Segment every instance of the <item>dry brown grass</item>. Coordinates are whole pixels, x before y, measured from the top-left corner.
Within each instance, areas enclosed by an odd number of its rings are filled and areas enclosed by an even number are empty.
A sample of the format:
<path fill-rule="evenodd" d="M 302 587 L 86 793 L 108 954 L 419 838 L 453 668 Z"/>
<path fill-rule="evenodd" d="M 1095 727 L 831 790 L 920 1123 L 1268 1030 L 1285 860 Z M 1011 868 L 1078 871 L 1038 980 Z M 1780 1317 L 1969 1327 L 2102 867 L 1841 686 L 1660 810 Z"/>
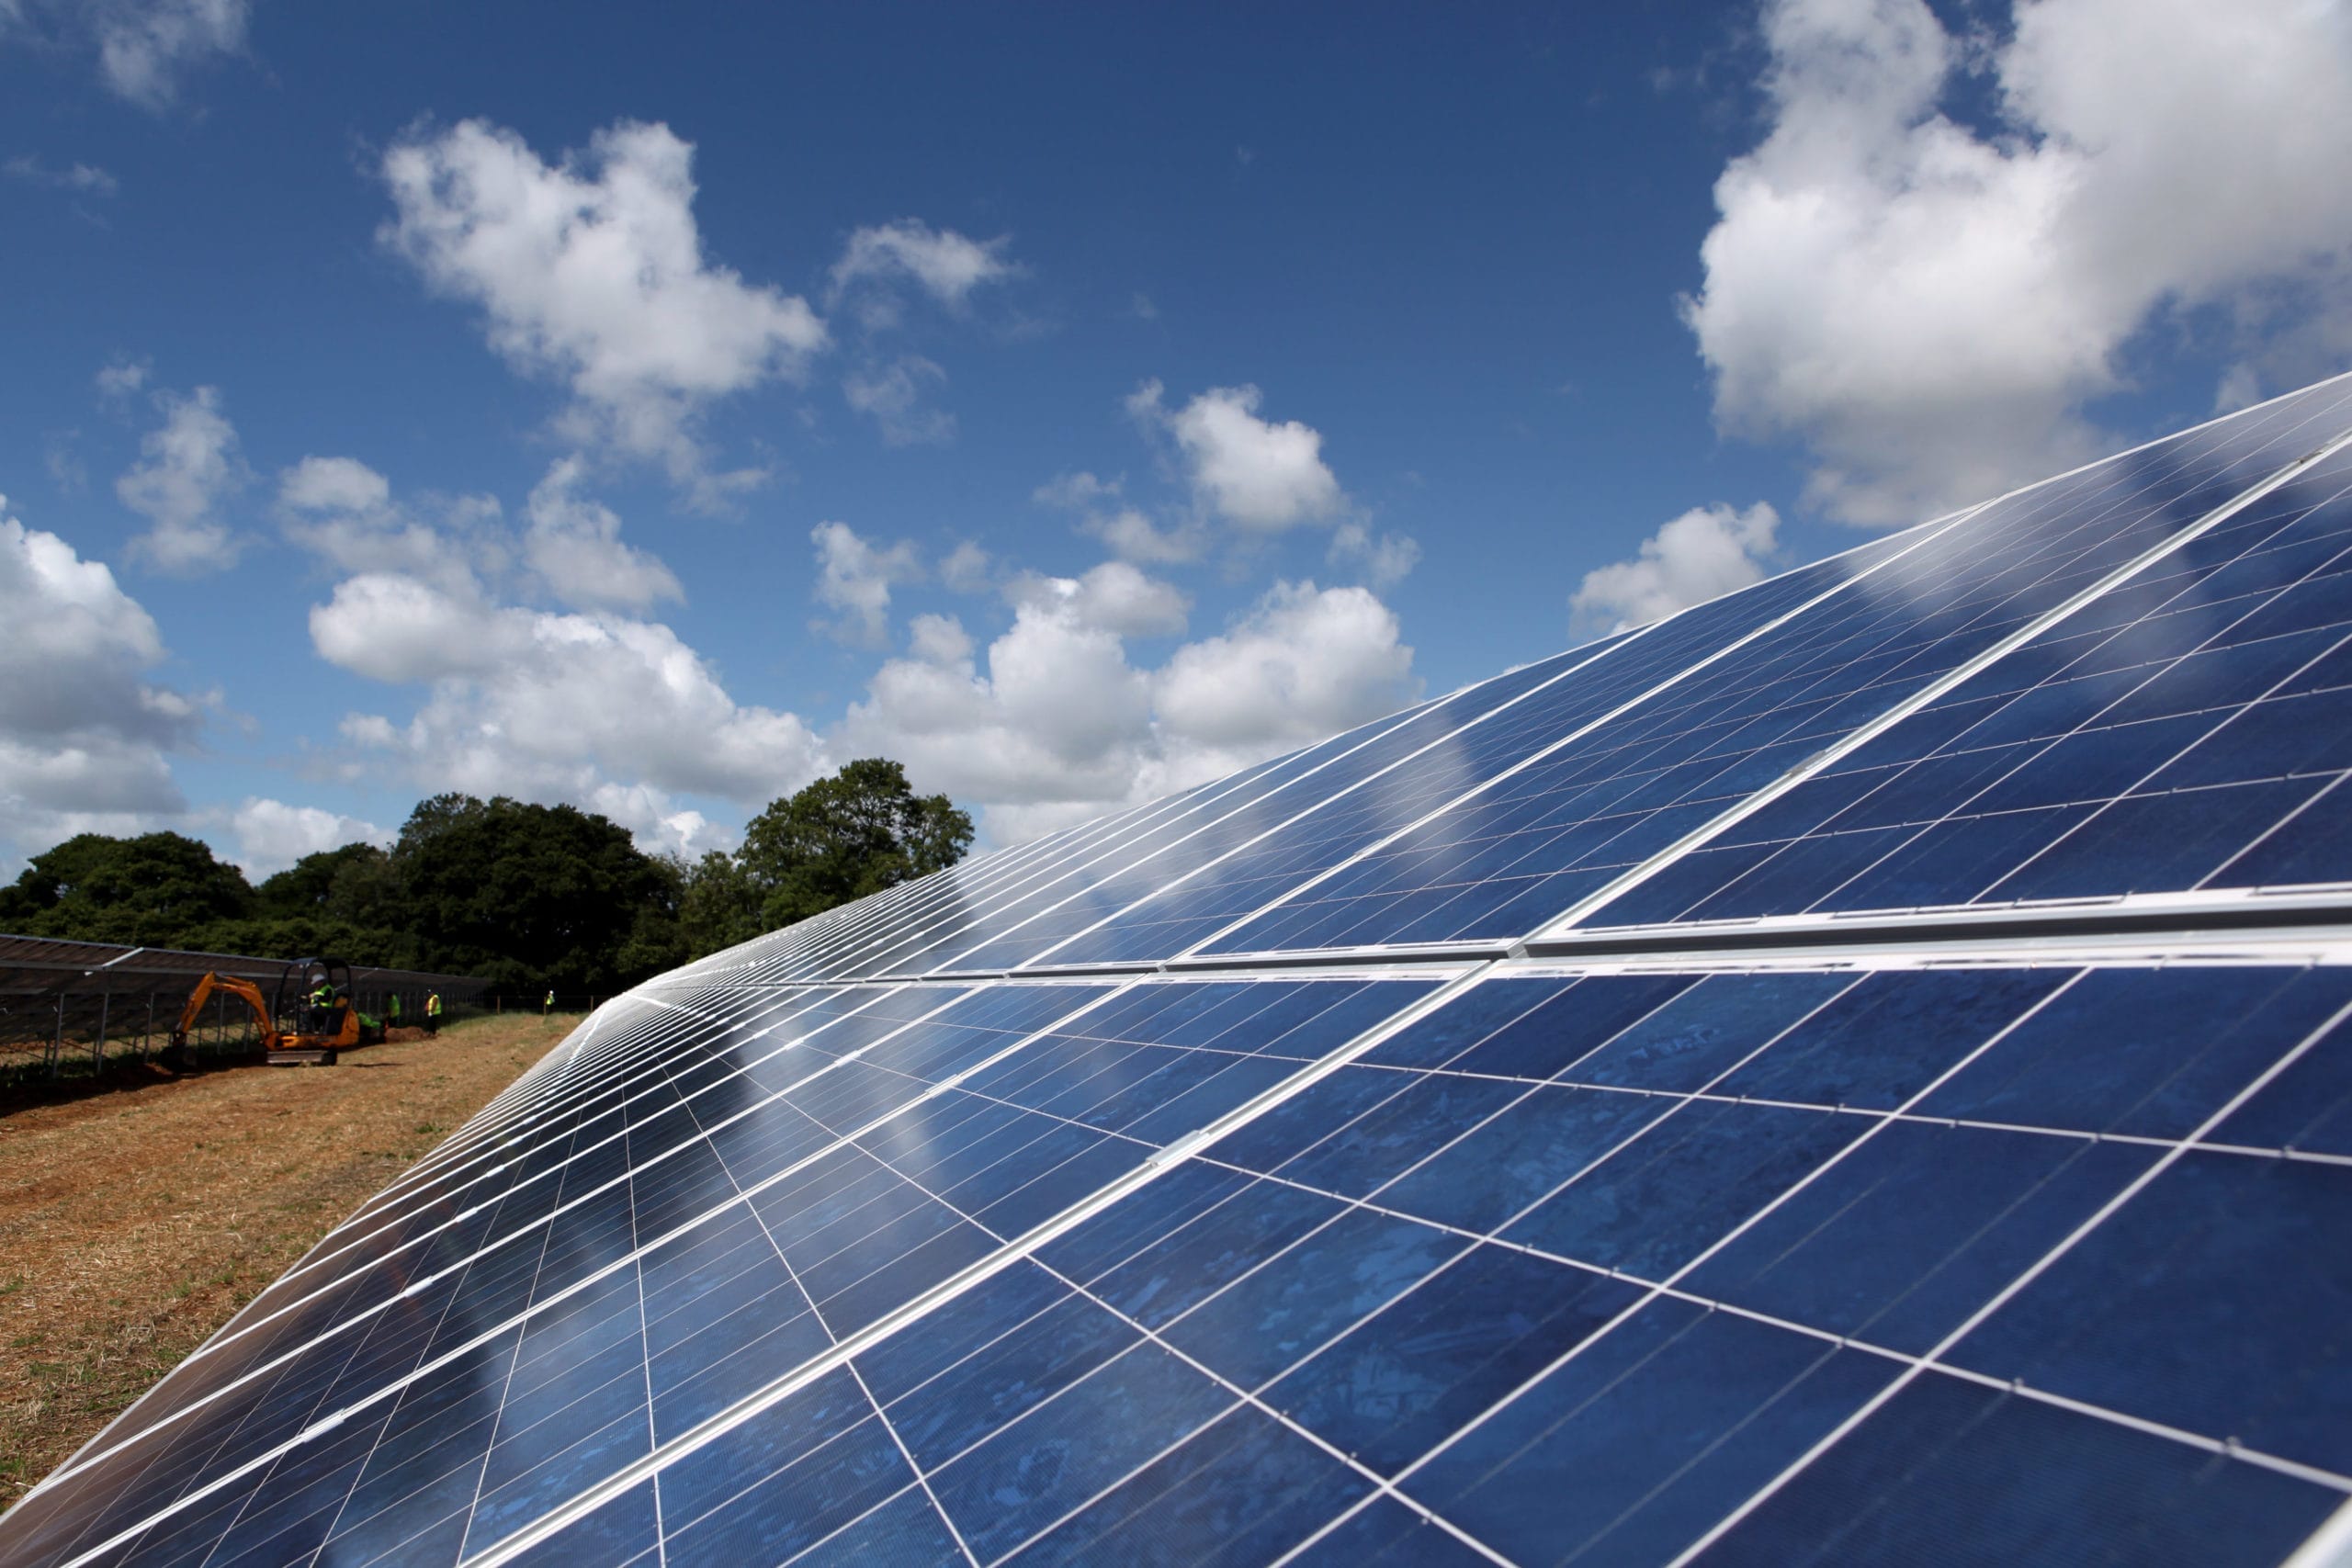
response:
<path fill-rule="evenodd" d="M 12 1503 L 192 1349 L 367 1198 L 381 1189 L 562 1038 L 577 1020 L 504 1017 L 458 1023 L 433 1041 L 415 1038 L 352 1053 L 334 1069 L 251 1066 L 171 1079 L 0 1116 L 0 1506 Z"/>

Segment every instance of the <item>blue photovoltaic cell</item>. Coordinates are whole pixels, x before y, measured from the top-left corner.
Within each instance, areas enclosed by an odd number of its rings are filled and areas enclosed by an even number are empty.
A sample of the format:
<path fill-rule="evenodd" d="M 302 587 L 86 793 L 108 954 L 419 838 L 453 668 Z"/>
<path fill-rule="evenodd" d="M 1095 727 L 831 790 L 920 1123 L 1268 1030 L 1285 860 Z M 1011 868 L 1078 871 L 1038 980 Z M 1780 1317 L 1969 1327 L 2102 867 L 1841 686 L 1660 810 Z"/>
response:
<path fill-rule="evenodd" d="M 428 1453 L 369 1446 L 301 1485 L 347 1495 L 332 1517 L 303 1516 L 327 1546 L 350 1553 L 434 1507 L 471 1513 L 469 1551 L 527 1523 L 601 1472 L 643 1455 L 1136 1168 L 1168 1141 L 1206 1125 L 1427 991 L 1429 981 L 1330 978 L 1282 984 L 1220 982 L 896 992 L 863 1032 L 834 1040 L 859 1012 L 784 1046 L 759 1036 L 741 1054 L 775 1047 L 686 1098 L 647 1092 L 582 1123 L 547 1176 L 524 1177 L 467 1221 L 433 1233 L 434 1210 L 410 1217 L 414 1238 L 343 1266 L 334 1281 L 188 1363 L 52 1495 L 107 1494 L 198 1530 L 222 1507 L 272 1507 L 311 1446 L 277 1454 L 311 1421 L 367 1388 L 390 1388 L 361 1427 L 388 1441 L 431 1398 Z M 103 1518 L 45 1529 L 39 1501 L 17 1522 L 43 1562 L 105 1536 Z M 385 1492 L 428 1480 L 455 1501 L 399 1504 Z M 225 1474 L 236 1479 L 199 1504 L 181 1500 Z"/>
<path fill-rule="evenodd" d="M 899 971 L 1010 968 L 1042 953 L 1173 880 L 1190 875 L 1308 807 L 1365 784 L 1547 682 L 1574 678 L 1573 671 L 1611 653 L 1605 646 L 1555 658 L 1453 694 L 1376 735 L 1347 737 L 1299 754 L 1302 766 L 1268 779 L 1268 788 L 1221 797 L 1199 816 L 1214 820 L 1184 819 L 1182 834 L 1173 830 L 1046 888 L 1042 895 L 989 911 L 989 918 L 930 938 L 921 948 L 886 953 L 870 967 Z"/>
<path fill-rule="evenodd" d="M 2339 803 L 2352 761 L 2352 458 L 2322 452 L 2352 427 L 2346 378 L 1462 691 L 1182 794 L 967 863 L 695 963 L 617 998 L 327 1237 L 0 1521 L 0 1562 L 33 1564 L 1138 1562 L 2280 1562 L 2352 1510 L 2352 821 Z M 1879 911 L 2029 904 L 2034 925 L 1964 944 Z M 1511 946 L 1611 886 L 1620 894 L 1527 957 Z M 1708 923 L 1805 914 L 1846 916 L 1836 931 Z M 2146 892 L 2128 937 L 2101 900 Z M 2295 890 L 2290 919 L 2254 893 Z"/>
<path fill-rule="evenodd" d="M 2338 787 L 2352 761 L 2352 453 L 2324 462 L 2054 626 L 1598 911 L 1583 923 L 1599 925 L 2352 881 L 2352 798 Z"/>
<path fill-rule="evenodd" d="M 2143 1058 L 2166 1024 L 2128 1005 L 2150 969 L 2111 965 L 1491 978 L 1063 1235 L 653 1475 L 670 1562 L 832 1561 L 872 1540 L 922 1540 L 923 1560 L 1266 1560 L 1396 1501 L 1431 1538 L 1519 1561 L 1667 1561 L 1725 1524 L 1713 1551 L 1736 1561 L 1804 1549 L 1829 1562 L 1846 1528 L 1898 1561 L 1921 1529 L 1958 1554 L 2008 1550 L 2052 1499 L 2111 1486 L 2146 1502 L 2146 1551 L 2187 1562 L 2272 1562 L 2343 1500 L 2347 1471 L 2331 1326 L 2352 1304 L 2352 1273 L 2295 1261 L 2352 1194 L 2352 1167 L 2282 1160 L 2276 1152 L 2092 1139 L 2081 1122 L 1956 1122 L 1926 1108 L 2062 1007 L 2092 1070 Z M 2260 1038 L 2193 1108 L 2200 1125 L 2279 1061 L 2345 1055 L 2352 969 L 2201 971 L 2267 1002 L 2245 1026 Z M 2276 1366 L 2211 1356 L 2239 1271 L 2295 1280 L 2265 1301 L 2262 1341 Z M 1820 1519 L 1827 1477 L 1870 1472 L 1891 1444 L 1946 1475 L 1922 1490 L 1902 1465 Z M 1855 1097 L 1855 1065 L 1873 1022 L 1916 1038 Z M 1948 1494 L 2029 1454 L 2033 1474 L 1965 1508 Z M 611 1530 L 653 1547 L 645 1502 L 630 1490 L 606 1501 Z M 2227 1225 L 2234 1235 L 2214 1249 L 2151 1243 Z M 2173 1044 L 2193 1048 L 2209 1021 L 2176 1011 Z M 1771 1104 L 1740 1098 L 1744 1080 L 1777 1086 Z M 2090 1527 L 2059 1507 L 2054 1541 Z M 1680 1041 L 1714 1052 L 1703 1077 Z M 1939 1431 L 1922 1411 L 1962 1412 Z"/>
<path fill-rule="evenodd" d="M 2312 446 L 2314 421 L 2330 435 L 2340 428 L 2352 388 L 2331 386 L 2020 492 L 1939 534 L 1724 660 L 1203 945 L 1216 953 L 1507 938 L 1529 934 L 1838 739 L 2199 518 Z"/>
<path fill-rule="evenodd" d="M 1434 809 L 1681 672 L 1692 662 L 1836 587 L 1902 547 L 1898 541 L 1865 547 L 1711 603 L 1631 638 L 1504 708 L 1485 704 L 1493 716 L 1454 733 L 1392 773 L 1373 778 L 1353 792 L 1328 791 L 1311 810 L 1214 865 L 1214 874 L 1167 882 L 1096 929 L 1080 931 L 1064 945 L 984 950 L 950 967 L 978 966 L 992 956 L 1077 964 L 1160 959 L 1202 944 L 1223 928 Z M 1507 692 L 1526 680 L 1522 671 L 1487 684 Z"/>

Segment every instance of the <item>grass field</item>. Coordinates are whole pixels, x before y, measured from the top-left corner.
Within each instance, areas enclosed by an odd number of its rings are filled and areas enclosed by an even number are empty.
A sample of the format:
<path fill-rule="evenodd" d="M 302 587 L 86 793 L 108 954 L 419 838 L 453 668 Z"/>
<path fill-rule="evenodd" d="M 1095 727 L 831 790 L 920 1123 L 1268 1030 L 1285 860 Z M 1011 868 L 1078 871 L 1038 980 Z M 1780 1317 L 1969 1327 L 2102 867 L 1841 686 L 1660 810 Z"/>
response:
<path fill-rule="evenodd" d="M 578 1020 L 507 1017 L 470 1020 L 440 1034 L 353 1052 L 334 1069 L 245 1066 L 169 1078 L 0 1115 L 0 1506 L 13 1502 L 177 1362 L 367 1198 L 380 1190 L 562 1038 Z"/>

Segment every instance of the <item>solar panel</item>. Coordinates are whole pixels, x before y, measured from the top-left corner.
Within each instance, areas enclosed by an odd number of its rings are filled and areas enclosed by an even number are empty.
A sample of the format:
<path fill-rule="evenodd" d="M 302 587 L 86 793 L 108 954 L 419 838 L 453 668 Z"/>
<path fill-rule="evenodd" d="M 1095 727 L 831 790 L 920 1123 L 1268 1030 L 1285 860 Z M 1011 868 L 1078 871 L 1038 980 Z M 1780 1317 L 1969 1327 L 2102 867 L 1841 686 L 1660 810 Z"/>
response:
<path fill-rule="evenodd" d="M 2320 1562 L 2352 1550 L 2352 896 L 2344 704 L 2352 654 L 2352 379 L 2338 379 L 1423 705 L 1283 759 L 923 879 L 685 967 L 613 1003 L 336 1230 L 0 1522 L 9 1563 L 1001 1562 Z"/>

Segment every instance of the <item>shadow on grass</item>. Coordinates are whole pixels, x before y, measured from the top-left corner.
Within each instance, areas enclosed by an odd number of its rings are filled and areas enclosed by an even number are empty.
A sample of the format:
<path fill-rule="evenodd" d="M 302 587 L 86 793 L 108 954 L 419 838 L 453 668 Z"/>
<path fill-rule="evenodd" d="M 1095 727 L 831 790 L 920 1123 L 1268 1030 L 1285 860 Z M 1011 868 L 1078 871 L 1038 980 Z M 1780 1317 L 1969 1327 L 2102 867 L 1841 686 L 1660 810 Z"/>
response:
<path fill-rule="evenodd" d="M 0 1118 L 37 1107 L 68 1103 L 106 1095 L 130 1092 L 263 1066 L 259 1050 L 247 1054 L 225 1054 L 206 1056 L 175 1071 L 158 1062 L 130 1060 L 109 1062 L 102 1070 L 72 1072 L 51 1078 L 34 1069 L 0 1082 Z"/>

